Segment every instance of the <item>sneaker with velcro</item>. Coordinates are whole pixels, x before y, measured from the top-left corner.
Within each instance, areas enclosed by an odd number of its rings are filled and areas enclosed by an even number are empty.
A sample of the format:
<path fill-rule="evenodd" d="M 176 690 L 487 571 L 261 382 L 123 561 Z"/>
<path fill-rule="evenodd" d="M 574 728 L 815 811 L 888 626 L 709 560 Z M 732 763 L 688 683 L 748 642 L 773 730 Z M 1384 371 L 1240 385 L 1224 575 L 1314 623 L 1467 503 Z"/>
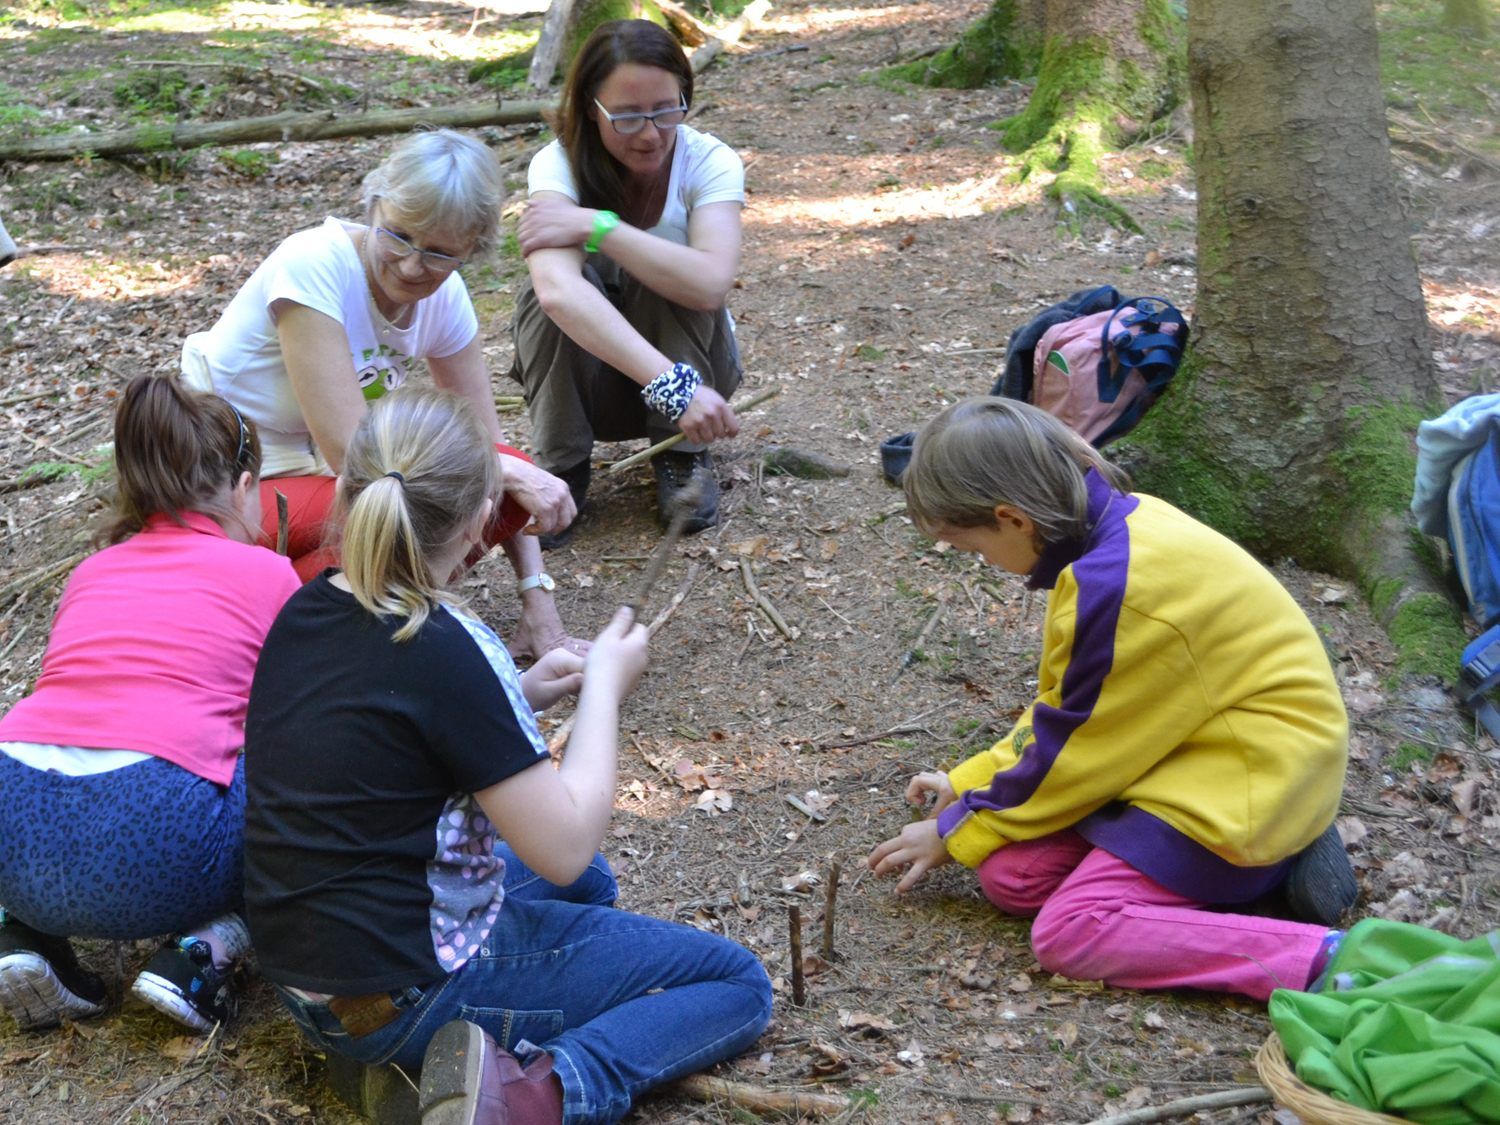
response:
<path fill-rule="evenodd" d="M 229 968 L 220 969 L 214 965 L 211 946 L 201 938 L 183 937 L 161 948 L 137 977 L 131 989 L 134 996 L 194 1031 L 205 1033 L 228 1020 L 233 1011 Z"/>

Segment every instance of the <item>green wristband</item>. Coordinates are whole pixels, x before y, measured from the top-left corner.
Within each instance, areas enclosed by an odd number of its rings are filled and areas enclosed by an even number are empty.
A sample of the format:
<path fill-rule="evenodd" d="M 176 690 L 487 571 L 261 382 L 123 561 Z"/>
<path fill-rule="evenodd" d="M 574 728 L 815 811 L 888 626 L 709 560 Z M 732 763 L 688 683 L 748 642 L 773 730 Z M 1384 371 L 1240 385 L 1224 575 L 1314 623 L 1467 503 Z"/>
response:
<path fill-rule="evenodd" d="M 584 245 L 585 252 L 591 254 L 598 252 L 604 238 L 619 225 L 620 219 L 616 213 L 608 210 L 596 210 L 591 235 Z"/>

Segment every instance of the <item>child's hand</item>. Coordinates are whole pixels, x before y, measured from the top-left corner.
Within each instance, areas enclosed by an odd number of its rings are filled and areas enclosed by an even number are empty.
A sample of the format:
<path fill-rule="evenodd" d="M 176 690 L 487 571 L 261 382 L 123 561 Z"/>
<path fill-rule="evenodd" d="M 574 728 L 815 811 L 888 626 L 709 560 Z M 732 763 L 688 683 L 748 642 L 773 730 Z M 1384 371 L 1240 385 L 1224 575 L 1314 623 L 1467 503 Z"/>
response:
<path fill-rule="evenodd" d="M 931 800 L 929 815 L 935 815 L 957 799 L 948 774 L 938 771 L 927 771 L 914 776 L 908 784 L 904 795 L 908 803 L 915 806 L 922 806 Z"/>
<path fill-rule="evenodd" d="M 534 711 L 543 711 L 565 696 L 575 694 L 581 689 L 586 657 L 562 647 L 548 649 L 520 678 L 524 695 Z"/>
<path fill-rule="evenodd" d="M 883 875 L 902 867 L 909 868 L 897 884 L 896 890 L 901 893 L 908 891 L 930 870 L 951 861 L 951 857 L 941 836 L 935 819 L 926 819 L 906 826 L 898 836 L 879 845 L 868 857 L 867 864 L 876 875 Z"/>
<path fill-rule="evenodd" d="M 633 690 L 647 663 L 649 634 L 645 626 L 636 622 L 632 610 L 623 606 L 595 639 L 587 657 L 584 672 L 585 683 L 591 688 L 598 687 L 612 692 L 615 700 L 621 700 Z"/>

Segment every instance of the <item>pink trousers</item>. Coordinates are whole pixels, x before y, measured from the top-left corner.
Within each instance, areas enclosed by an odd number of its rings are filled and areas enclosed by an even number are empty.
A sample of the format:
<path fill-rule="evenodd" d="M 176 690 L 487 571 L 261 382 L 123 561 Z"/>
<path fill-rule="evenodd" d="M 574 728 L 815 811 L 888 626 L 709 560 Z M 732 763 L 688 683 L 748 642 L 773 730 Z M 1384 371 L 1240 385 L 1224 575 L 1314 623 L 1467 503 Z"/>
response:
<path fill-rule="evenodd" d="M 985 859 L 977 871 L 984 894 L 1004 913 L 1033 919 L 1032 946 L 1038 960 L 1046 970 L 1074 979 L 1099 980 L 1115 986 L 1142 989 L 1188 988 L 1241 994 L 1264 1002 L 1275 987 L 1305 988 L 1326 930 L 1323 926 L 1221 912 L 1177 894 L 1070 830 L 1034 840 L 1006 845 Z"/>

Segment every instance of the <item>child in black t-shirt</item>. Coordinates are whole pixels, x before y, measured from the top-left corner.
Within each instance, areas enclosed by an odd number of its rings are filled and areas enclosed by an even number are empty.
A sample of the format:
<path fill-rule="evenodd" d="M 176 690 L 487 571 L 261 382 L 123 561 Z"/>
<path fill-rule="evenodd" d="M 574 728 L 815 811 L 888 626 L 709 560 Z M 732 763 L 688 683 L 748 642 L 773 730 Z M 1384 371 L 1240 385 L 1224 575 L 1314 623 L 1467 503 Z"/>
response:
<path fill-rule="evenodd" d="M 260 963 L 305 1033 L 322 1047 L 368 1063 L 422 1064 L 421 1105 L 462 1104 L 465 1121 L 528 1120 L 617 1121 L 641 1092 L 748 1048 L 770 1019 L 770 982 L 751 954 L 733 942 L 686 927 L 613 909 L 615 882 L 598 849 L 614 803 L 618 709 L 646 665 L 647 631 L 621 609 L 584 657 L 556 648 L 519 676 L 498 636 L 454 604 L 443 588 L 483 530 L 499 488 L 492 448 L 468 406 L 448 394 L 406 389 L 377 402 L 350 441 L 339 489 L 345 570 L 326 573 L 293 596 L 268 636 L 253 688 L 247 725 L 247 905 Z M 561 766 L 553 769 L 532 712 L 577 691 L 576 723 Z"/>

